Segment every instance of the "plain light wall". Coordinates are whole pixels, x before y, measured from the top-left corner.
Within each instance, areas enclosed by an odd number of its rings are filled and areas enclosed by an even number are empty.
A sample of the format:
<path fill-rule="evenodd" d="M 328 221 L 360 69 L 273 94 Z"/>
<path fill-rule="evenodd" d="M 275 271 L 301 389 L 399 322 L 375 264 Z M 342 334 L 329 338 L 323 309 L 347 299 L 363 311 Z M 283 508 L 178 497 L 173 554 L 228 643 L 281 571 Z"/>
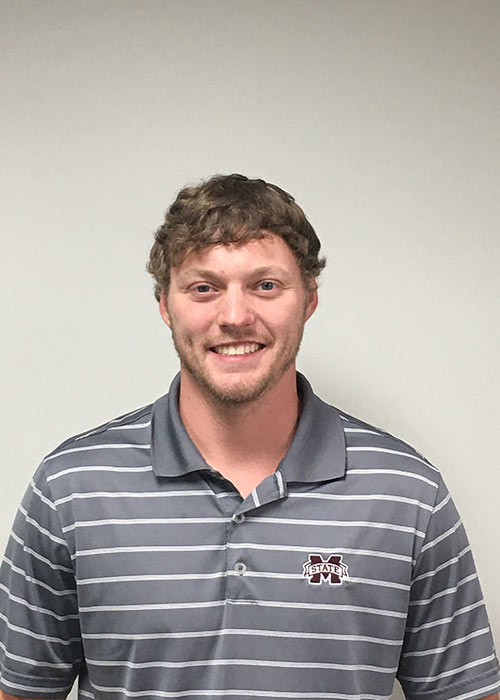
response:
<path fill-rule="evenodd" d="M 322 398 L 409 441 L 441 468 L 463 518 L 474 551 L 496 641 L 500 642 L 498 505 L 499 359 L 500 177 L 500 4 L 495 0 L 75 0 L 6 0 L 0 3 L 1 76 L 2 260 L 2 448 L 0 542 L 3 550 L 19 500 L 40 460 L 63 439 L 151 401 L 166 392 L 178 365 L 167 328 L 161 321 L 145 266 L 154 231 L 180 187 L 218 172 L 260 176 L 290 191 L 305 210 L 321 239 L 329 262 L 322 276 L 319 308 L 308 324 L 298 364 Z"/>

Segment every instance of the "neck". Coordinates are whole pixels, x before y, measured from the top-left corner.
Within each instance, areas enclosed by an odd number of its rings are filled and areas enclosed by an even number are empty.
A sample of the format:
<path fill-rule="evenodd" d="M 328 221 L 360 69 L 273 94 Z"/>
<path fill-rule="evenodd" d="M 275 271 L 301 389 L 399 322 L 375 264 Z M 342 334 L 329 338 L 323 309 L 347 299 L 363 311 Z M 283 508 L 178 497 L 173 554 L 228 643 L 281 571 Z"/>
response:
<path fill-rule="evenodd" d="M 231 406 L 215 403 L 194 381 L 186 370 L 182 367 L 179 400 L 180 416 L 189 435 L 208 464 L 230 477 L 231 473 L 236 474 L 243 470 L 256 469 L 272 472 L 287 452 L 293 440 L 299 415 L 299 400 L 297 392 L 295 366 L 291 366 L 277 384 L 256 400 L 246 404 Z"/>

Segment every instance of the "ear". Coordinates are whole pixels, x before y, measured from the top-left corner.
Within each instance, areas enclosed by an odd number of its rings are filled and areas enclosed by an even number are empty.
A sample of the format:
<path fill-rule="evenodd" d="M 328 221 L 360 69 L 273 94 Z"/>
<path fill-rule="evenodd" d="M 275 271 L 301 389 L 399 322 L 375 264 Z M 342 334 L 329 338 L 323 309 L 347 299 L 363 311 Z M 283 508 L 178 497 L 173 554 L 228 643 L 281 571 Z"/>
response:
<path fill-rule="evenodd" d="M 171 327 L 170 315 L 168 310 L 167 295 L 164 289 L 160 295 L 160 300 L 159 304 L 160 314 L 163 320 L 170 329 Z"/>
<path fill-rule="evenodd" d="M 317 285 L 312 289 L 307 292 L 307 302 L 305 316 L 305 321 L 307 321 L 312 315 L 316 309 L 318 304 L 318 290 Z"/>

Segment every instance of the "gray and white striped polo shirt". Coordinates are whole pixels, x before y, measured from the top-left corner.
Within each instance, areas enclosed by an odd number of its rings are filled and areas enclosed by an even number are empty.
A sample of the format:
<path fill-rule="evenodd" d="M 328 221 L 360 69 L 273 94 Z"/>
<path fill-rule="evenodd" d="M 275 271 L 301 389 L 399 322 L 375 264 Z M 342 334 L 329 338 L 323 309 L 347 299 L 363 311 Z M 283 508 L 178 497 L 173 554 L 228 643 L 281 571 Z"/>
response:
<path fill-rule="evenodd" d="M 294 441 L 278 468 L 244 500 L 230 483 L 209 467 L 188 436 L 178 414 L 179 374 L 167 394 L 150 405 L 66 441 L 44 459 L 31 482 L 15 521 L 0 575 L 0 686 L 5 692 L 30 697 L 64 697 L 79 676 L 79 699 L 234 698 L 377 700 L 390 697 L 396 676 L 410 699 L 474 700 L 496 692 L 500 687 L 497 662 L 478 578 L 464 529 L 439 471 L 406 443 L 348 416 L 317 398 L 303 375 L 297 374 L 302 411 Z"/>

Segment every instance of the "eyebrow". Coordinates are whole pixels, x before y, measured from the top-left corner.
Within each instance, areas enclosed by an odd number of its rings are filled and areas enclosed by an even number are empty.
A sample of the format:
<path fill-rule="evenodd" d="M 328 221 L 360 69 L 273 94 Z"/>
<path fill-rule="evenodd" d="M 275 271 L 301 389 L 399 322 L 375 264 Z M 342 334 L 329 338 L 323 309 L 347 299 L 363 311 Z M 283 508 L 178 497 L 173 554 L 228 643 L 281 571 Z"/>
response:
<path fill-rule="evenodd" d="M 262 266 L 262 267 L 251 269 L 246 276 L 251 278 L 275 276 L 290 279 L 290 273 L 285 269 L 279 266 Z M 219 280 L 220 278 L 218 274 L 213 270 L 206 268 L 192 268 L 180 273 L 179 278 L 181 282 L 193 277 L 210 278 Z"/>

